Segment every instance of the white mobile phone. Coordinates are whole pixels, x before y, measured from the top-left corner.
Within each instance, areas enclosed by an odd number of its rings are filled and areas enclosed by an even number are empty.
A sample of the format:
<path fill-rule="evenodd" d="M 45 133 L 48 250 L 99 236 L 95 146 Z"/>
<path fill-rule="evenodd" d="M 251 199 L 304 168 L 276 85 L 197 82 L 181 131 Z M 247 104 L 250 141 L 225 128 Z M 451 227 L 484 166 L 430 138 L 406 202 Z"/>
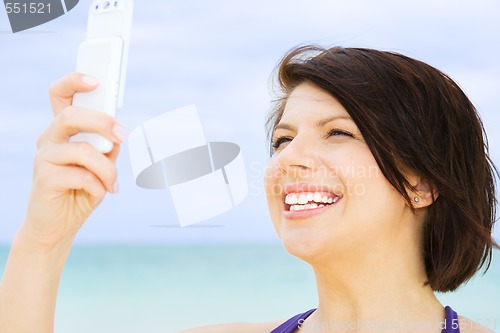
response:
<path fill-rule="evenodd" d="M 95 77 L 100 82 L 94 91 L 82 93 L 76 93 L 73 97 L 72 105 L 96 110 L 110 115 L 114 117 L 117 109 L 122 107 L 131 27 L 133 8 L 133 0 L 121 0 L 107 1 L 97 0 L 92 2 L 89 10 L 86 40 L 80 44 L 78 52 L 76 71 Z M 69 140 L 75 142 L 87 142 L 94 146 L 99 152 L 105 153 L 110 152 L 113 148 L 112 142 L 95 133 L 80 132 Z"/>

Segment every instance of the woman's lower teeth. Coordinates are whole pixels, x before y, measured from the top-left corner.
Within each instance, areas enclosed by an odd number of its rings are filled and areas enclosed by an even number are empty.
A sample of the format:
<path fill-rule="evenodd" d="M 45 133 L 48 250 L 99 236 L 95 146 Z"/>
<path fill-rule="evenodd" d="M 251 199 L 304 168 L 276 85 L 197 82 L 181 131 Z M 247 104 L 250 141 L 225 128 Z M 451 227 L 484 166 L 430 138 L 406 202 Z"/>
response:
<path fill-rule="evenodd" d="M 314 203 L 312 204 L 307 204 L 303 205 L 299 204 L 293 205 L 290 206 L 290 211 L 295 211 L 313 209 L 314 209 L 326 206 L 324 205 L 326 204 L 318 204 Z"/>

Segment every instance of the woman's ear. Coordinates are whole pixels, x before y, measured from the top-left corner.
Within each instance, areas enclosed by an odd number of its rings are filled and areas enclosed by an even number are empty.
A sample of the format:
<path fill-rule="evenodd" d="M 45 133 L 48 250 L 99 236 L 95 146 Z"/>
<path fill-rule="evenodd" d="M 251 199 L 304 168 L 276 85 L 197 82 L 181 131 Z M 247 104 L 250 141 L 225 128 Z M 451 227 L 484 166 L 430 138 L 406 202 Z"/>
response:
<path fill-rule="evenodd" d="M 428 206 L 435 202 L 439 195 L 439 194 L 431 185 L 426 179 L 420 176 L 415 176 L 408 179 L 413 186 L 413 189 L 408 189 L 407 191 L 409 196 L 412 201 L 413 207 L 418 208 L 423 208 Z"/>

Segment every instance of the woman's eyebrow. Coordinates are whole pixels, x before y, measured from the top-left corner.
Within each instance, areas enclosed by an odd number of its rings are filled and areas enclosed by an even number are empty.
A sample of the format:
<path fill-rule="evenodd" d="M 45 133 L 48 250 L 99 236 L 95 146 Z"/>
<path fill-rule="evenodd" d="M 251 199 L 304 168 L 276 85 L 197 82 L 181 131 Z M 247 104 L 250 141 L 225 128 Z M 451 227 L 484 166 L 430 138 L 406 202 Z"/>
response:
<path fill-rule="evenodd" d="M 322 127 L 329 123 L 329 122 L 340 119 L 343 119 L 352 121 L 352 118 L 349 116 L 333 116 L 317 121 L 315 124 L 316 127 Z M 275 130 L 279 129 L 283 129 L 293 131 L 297 130 L 296 129 L 295 127 L 289 124 L 280 122 L 276 125 Z"/>
<path fill-rule="evenodd" d="M 276 125 L 274 130 L 280 129 L 291 130 L 289 131 L 294 131 L 296 130 L 294 126 L 284 123 L 281 123 L 281 122 Z"/>
<path fill-rule="evenodd" d="M 349 116 L 333 116 L 321 120 L 315 123 L 316 127 L 322 127 L 332 121 L 339 119 L 343 119 L 352 121 L 352 118 Z"/>

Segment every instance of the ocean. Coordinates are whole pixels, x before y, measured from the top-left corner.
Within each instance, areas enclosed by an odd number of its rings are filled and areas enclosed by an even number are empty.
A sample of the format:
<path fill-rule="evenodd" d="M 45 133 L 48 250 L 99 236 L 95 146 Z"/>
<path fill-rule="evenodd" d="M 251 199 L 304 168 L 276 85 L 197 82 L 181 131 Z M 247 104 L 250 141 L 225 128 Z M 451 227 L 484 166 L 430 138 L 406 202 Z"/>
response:
<path fill-rule="evenodd" d="M 214 323 L 253 321 L 257 322 L 289 318 L 295 314 L 316 306 L 317 299 L 313 274 L 308 265 L 291 256 L 279 245 L 256 244 L 236 245 L 153 245 L 77 246 L 73 248 L 64 271 L 58 295 L 55 333 L 71 332 L 170 333 L 185 328 Z M 438 295 L 443 305 L 449 305 L 460 314 L 500 332 L 500 258 L 498 250 L 491 268 L 485 276 L 478 275 L 471 281 L 453 294 Z M 0 265 L 2 272 L 9 250 L 3 247 L 0 251 Z"/>

